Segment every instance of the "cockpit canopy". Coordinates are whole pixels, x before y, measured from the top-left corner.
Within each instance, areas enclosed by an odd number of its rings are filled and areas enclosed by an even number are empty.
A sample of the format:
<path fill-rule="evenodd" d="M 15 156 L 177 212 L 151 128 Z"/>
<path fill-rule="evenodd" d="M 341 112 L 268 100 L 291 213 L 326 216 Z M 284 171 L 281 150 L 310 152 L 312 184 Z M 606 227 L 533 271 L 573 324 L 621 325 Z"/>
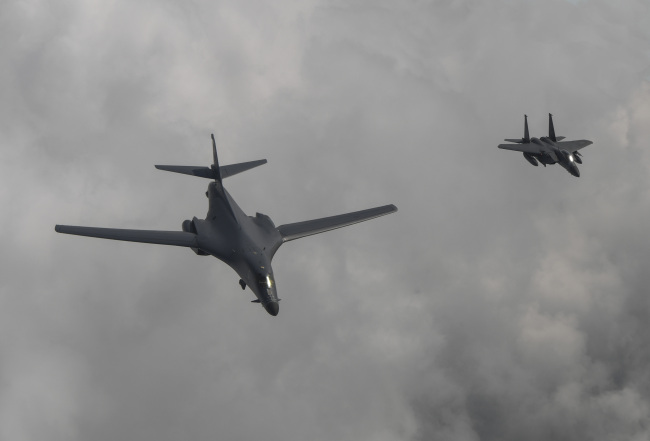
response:
<path fill-rule="evenodd" d="M 272 274 L 270 273 L 265 273 L 263 274 L 258 274 L 257 277 L 257 282 L 260 287 L 267 289 L 272 289 L 275 284 L 275 282 Z"/>
<path fill-rule="evenodd" d="M 566 150 L 561 150 L 562 153 L 566 160 L 572 163 L 575 161 L 574 156 Z"/>

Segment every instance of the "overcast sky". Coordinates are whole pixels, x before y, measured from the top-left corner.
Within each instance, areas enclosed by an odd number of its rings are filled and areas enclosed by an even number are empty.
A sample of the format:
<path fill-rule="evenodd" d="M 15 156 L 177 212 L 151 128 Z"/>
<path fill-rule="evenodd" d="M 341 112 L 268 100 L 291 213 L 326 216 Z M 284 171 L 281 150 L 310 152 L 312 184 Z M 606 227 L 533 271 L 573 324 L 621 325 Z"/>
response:
<path fill-rule="evenodd" d="M 0 4 L 0 351 L 0 439 L 9 441 L 336 440 L 649 440 L 650 434 L 650 10 L 648 0 L 609 0 L 251 1 L 3 0 Z M 125 228 L 179 229 L 184 219 L 206 215 L 205 180 L 155 170 L 153 164 L 209 165 L 211 131 L 216 133 L 222 164 L 266 158 L 269 164 L 226 181 L 227 188 L 247 214 L 267 213 L 277 225 L 393 203 L 400 209 L 395 215 L 283 245 L 273 262 L 282 309 L 272 318 L 237 284 L 238 276 L 223 263 L 181 248 L 117 242 L 55 234 L 55 223 Z M 557 135 L 595 142 L 585 149 L 580 179 L 558 166 L 533 168 L 520 154 L 496 149 L 502 139 L 522 137 L 524 112 L 529 115 L 531 136 L 546 136 L 548 112 L 554 113 Z"/>

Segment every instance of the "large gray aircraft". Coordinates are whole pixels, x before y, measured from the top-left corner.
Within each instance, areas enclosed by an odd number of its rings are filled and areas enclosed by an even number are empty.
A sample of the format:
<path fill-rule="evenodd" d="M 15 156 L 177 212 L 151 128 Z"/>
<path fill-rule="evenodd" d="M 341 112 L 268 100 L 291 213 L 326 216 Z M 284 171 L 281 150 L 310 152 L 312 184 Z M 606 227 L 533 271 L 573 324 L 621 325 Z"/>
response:
<path fill-rule="evenodd" d="M 544 165 L 558 163 L 570 173 L 574 176 L 579 177 L 580 173 L 576 163 L 582 164 L 580 149 L 592 144 L 592 141 L 587 140 L 561 141 L 566 137 L 560 136 L 556 136 L 553 123 L 552 115 L 549 112 L 549 137 L 531 138 L 530 139 L 527 118 L 525 114 L 525 124 L 524 137 L 520 139 L 506 139 L 504 140 L 516 144 L 499 144 L 498 148 L 523 152 L 525 159 L 533 165 L 538 167 L 538 161 Z"/>
<path fill-rule="evenodd" d="M 61 233 L 126 241 L 190 247 L 197 255 L 211 255 L 229 265 L 241 278 L 239 282 L 242 289 L 249 287 L 257 298 L 251 302 L 261 304 L 270 315 L 276 316 L 279 311 L 278 297 L 271 262 L 279 247 L 285 242 L 343 227 L 395 212 L 397 208 L 392 204 L 325 218 L 287 224 L 276 227 L 269 216 L 259 213 L 254 217 L 245 214 L 222 185 L 223 179 L 267 163 L 266 159 L 223 166 L 219 166 L 215 140 L 212 134 L 213 154 L 214 162 L 211 167 L 163 165 L 155 165 L 157 169 L 211 179 L 206 195 L 209 200 L 209 208 L 205 221 L 195 218 L 182 222 L 182 231 L 135 230 L 59 225 L 55 225 L 55 231 Z"/>

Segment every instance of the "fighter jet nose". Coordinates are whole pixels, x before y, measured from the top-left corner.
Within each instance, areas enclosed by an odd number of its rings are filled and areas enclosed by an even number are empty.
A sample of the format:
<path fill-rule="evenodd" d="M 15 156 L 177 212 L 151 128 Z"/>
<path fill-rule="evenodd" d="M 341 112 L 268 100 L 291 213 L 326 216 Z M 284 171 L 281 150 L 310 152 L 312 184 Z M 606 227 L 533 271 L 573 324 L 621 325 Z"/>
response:
<path fill-rule="evenodd" d="M 273 301 L 266 303 L 263 305 L 265 309 L 269 314 L 276 317 L 279 311 L 279 305 L 277 301 Z"/>
<path fill-rule="evenodd" d="M 574 167 L 572 171 L 572 174 L 576 177 L 580 177 L 580 172 L 578 168 L 576 167 Z"/>

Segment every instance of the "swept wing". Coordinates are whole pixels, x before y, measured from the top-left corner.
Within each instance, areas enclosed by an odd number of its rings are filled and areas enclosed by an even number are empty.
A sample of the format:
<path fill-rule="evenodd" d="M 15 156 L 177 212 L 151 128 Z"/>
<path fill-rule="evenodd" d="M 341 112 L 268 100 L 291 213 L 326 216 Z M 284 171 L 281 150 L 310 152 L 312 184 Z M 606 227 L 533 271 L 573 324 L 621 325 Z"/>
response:
<path fill-rule="evenodd" d="M 56 225 L 54 230 L 60 233 L 92 237 L 116 240 L 135 242 L 191 247 L 195 248 L 198 247 L 196 235 L 192 233 L 176 231 L 142 230 L 124 229 L 102 228 L 64 225 Z"/>
<path fill-rule="evenodd" d="M 566 150 L 570 152 L 575 152 L 594 143 L 588 140 L 575 140 L 573 141 L 567 141 L 557 142 L 556 144 L 558 148 Z"/>
<path fill-rule="evenodd" d="M 303 237 L 320 233 L 343 227 L 385 215 L 397 211 L 397 207 L 393 204 L 329 217 L 282 225 L 276 229 L 281 233 L 283 242 L 285 242 Z"/>
<path fill-rule="evenodd" d="M 531 154 L 537 154 L 541 153 L 540 147 L 533 143 L 520 143 L 516 144 L 499 144 L 497 148 L 503 149 L 523 152 Z"/>

